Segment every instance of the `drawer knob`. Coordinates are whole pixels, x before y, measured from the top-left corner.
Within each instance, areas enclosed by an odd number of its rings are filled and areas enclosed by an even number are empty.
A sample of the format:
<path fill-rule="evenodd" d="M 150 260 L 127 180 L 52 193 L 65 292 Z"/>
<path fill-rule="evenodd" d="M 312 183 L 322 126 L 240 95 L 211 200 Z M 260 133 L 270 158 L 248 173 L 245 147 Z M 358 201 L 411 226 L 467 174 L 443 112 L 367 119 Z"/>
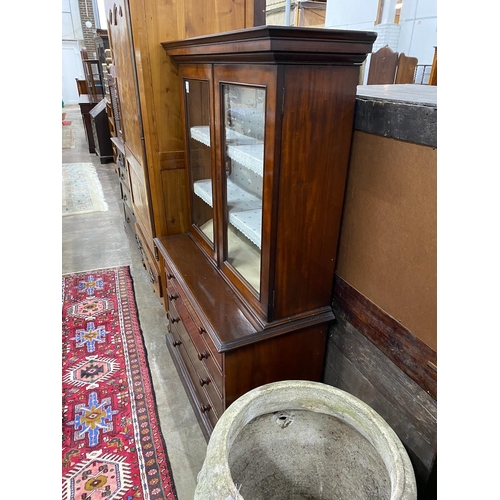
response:
<path fill-rule="evenodd" d="M 207 385 L 211 382 L 210 378 L 206 377 L 207 378 L 200 379 L 200 385 L 202 386 Z"/>
<path fill-rule="evenodd" d="M 209 357 L 208 353 L 206 352 L 208 351 L 204 351 L 198 354 L 198 358 L 200 361 Z"/>
<path fill-rule="evenodd" d="M 198 330 L 200 334 L 202 334 L 206 332 L 206 331 L 203 327 L 200 326 L 199 328 L 198 326 Z"/>
<path fill-rule="evenodd" d="M 181 341 L 177 341 L 177 340 L 173 342 L 173 346 L 176 347 L 181 345 L 182 343 Z"/>
<path fill-rule="evenodd" d="M 180 318 L 178 318 L 172 317 L 171 320 L 172 323 L 175 323 L 180 321 Z"/>
<path fill-rule="evenodd" d="M 179 299 L 179 295 L 176 293 L 172 294 L 169 294 L 168 296 L 169 300 L 173 301 L 177 299 L 178 297 Z"/>
<path fill-rule="evenodd" d="M 208 404 L 205 404 L 200 406 L 200 409 L 202 413 L 208 412 L 211 408 L 212 407 Z"/>

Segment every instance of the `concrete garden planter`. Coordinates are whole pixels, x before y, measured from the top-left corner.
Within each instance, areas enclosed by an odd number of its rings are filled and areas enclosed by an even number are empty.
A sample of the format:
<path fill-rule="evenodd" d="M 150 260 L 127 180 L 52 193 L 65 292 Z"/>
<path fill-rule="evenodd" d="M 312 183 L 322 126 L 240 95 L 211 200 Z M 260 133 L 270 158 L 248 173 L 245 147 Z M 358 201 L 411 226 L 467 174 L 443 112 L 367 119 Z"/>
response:
<path fill-rule="evenodd" d="M 210 438 L 205 461 L 198 477 L 195 500 L 296 500 L 300 499 L 385 500 L 416 500 L 417 496 L 414 472 L 407 453 L 397 435 L 375 411 L 357 398 L 341 390 L 325 384 L 303 381 L 283 381 L 262 386 L 243 395 L 228 408 L 218 422 Z"/>

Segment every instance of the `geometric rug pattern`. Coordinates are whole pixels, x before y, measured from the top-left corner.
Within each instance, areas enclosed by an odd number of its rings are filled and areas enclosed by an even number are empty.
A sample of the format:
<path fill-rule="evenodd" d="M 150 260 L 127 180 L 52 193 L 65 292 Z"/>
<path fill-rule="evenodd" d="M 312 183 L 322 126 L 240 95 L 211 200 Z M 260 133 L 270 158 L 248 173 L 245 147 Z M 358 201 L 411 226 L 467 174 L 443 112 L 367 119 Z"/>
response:
<path fill-rule="evenodd" d="M 62 216 L 82 214 L 109 210 L 105 200 L 101 184 L 96 170 L 92 163 L 73 163 L 69 164 L 62 164 Z"/>
<path fill-rule="evenodd" d="M 146 352 L 138 317 L 129 265 L 63 275 L 62 322 L 62 500 L 95 500 L 99 499 L 128 500 L 138 499 L 151 500 L 177 499 L 168 457 L 160 426 Z"/>

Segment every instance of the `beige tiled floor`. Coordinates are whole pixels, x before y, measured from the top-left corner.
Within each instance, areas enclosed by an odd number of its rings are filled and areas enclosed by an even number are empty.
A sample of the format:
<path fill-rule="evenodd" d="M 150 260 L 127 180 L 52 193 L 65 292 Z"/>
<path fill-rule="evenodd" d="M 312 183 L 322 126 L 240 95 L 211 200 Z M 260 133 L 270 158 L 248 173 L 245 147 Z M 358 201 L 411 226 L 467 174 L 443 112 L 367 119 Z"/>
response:
<path fill-rule="evenodd" d="M 108 207 L 108 211 L 62 217 L 62 274 L 67 273 L 123 265 L 130 265 L 135 290 L 140 322 L 145 341 L 163 435 L 165 440 L 179 500 L 192 500 L 196 484 L 196 477 L 203 463 L 207 445 L 172 361 L 165 342 L 166 318 L 163 306 L 152 291 L 147 274 L 142 264 L 134 239 L 125 231 L 121 207 L 119 182 L 113 163 L 101 164 L 97 156 L 89 153 L 79 106 L 71 105 L 63 109 L 75 135 L 75 149 L 62 149 L 62 163 L 90 162 L 96 167 Z"/>

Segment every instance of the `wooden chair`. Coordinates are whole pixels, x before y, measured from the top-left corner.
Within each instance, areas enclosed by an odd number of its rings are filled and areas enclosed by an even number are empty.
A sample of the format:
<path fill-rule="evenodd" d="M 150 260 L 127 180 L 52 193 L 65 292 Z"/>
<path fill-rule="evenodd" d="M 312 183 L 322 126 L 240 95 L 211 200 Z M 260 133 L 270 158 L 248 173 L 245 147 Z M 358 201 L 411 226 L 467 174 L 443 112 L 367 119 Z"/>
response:
<path fill-rule="evenodd" d="M 429 85 L 436 85 L 437 87 L 437 46 L 435 46 L 434 49 L 434 54 L 433 61 L 430 74 Z"/>
<path fill-rule="evenodd" d="M 395 78 L 398 61 L 398 53 L 393 51 L 389 46 L 385 46 L 372 54 L 371 56 L 367 81 L 367 85 L 386 84 L 392 84 L 395 82 Z"/>
<path fill-rule="evenodd" d="M 394 83 L 399 84 L 410 84 L 414 83 L 415 70 L 418 63 L 418 59 L 414 57 L 409 57 L 402 53 L 399 56 L 397 66 L 396 77 Z"/>

